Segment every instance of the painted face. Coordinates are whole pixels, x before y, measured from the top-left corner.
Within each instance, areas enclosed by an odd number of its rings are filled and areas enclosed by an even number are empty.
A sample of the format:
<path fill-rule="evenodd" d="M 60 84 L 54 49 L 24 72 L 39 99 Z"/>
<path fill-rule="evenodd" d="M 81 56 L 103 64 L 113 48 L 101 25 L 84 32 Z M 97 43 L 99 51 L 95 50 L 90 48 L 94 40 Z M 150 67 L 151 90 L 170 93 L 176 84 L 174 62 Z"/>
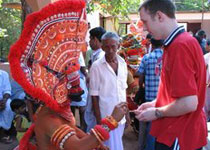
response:
<path fill-rule="evenodd" d="M 114 39 L 110 39 L 112 38 L 108 39 L 102 41 L 102 48 L 107 56 L 111 56 L 109 57 L 115 56 L 117 51 L 119 47 L 119 42 Z"/>
<path fill-rule="evenodd" d="M 141 20 L 143 23 L 143 29 L 144 31 L 148 31 L 154 38 L 158 40 L 161 39 L 161 32 L 162 32 L 159 27 L 160 25 L 160 23 L 156 15 L 155 16 L 151 16 L 148 11 L 146 11 L 143 7 L 140 11 L 140 16 Z"/>

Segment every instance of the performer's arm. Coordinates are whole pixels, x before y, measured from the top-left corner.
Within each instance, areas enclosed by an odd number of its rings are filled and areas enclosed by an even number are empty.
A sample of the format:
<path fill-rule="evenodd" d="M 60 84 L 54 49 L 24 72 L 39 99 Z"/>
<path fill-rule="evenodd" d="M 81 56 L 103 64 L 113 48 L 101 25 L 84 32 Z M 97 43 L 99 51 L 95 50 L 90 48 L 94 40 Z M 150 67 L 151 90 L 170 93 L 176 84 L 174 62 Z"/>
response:
<path fill-rule="evenodd" d="M 91 134 L 84 137 L 85 138 L 80 139 L 75 135 L 68 139 L 64 145 L 65 149 L 66 150 L 74 149 L 75 150 L 91 150 L 95 148 L 99 145 L 99 141 L 97 139 L 94 134 Z"/>
<path fill-rule="evenodd" d="M 83 133 L 83 137 L 79 136 L 82 134 L 73 126 L 70 126 L 66 124 L 62 124 L 64 123 L 60 120 L 52 118 L 53 124 L 49 125 L 46 125 L 45 129 L 49 132 L 48 135 L 51 139 L 51 143 L 57 147 L 59 149 L 63 149 L 60 147 L 62 147 L 66 150 L 72 149 L 75 150 L 91 150 L 99 146 L 99 143 L 103 148 L 103 142 L 109 139 L 109 132 L 114 129 L 118 127 L 118 122 L 122 119 L 127 112 L 128 111 L 127 104 L 128 103 L 123 102 L 117 105 L 116 105 L 113 111 L 112 115 L 102 119 L 101 122 L 102 125 L 97 125 L 91 130 L 90 134 L 85 135 L 85 137 Z"/>

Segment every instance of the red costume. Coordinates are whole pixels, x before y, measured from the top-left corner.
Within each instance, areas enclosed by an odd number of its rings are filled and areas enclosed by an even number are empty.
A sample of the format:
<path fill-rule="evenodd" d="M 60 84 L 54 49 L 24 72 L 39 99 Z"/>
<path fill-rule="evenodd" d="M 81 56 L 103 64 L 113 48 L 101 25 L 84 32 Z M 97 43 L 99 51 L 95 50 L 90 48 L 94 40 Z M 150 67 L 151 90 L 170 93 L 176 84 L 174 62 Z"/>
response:
<path fill-rule="evenodd" d="M 72 99 L 80 100 L 80 96 L 83 92 L 79 85 L 79 76 L 78 71 L 80 67 L 78 63 L 78 59 L 80 52 L 86 50 L 86 43 L 85 39 L 88 26 L 86 18 L 85 2 L 82 0 L 61 0 L 47 6 L 40 11 L 29 15 L 26 19 L 22 33 L 19 39 L 11 48 L 9 59 L 12 76 L 24 89 L 24 90 L 34 98 L 38 99 L 44 103 L 44 105 L 37 114 L 37 118 L 34 124 L 29 129 L 21 140 L 19 148 L 21 150 L 46 149 L 64 149 L 66 141 L 71 137 L 75 136 L 79 139 L 87 135 L 75 127 L 75 121 L 70 109 L 69 101 Z M 91 134 L 95 136 L 97 140 L 92 139 L 93 145 L 88 147 L 96 147 L 101 142 L 108 139 L 109 137 L 108 131 L 112 130 L 117 127 L 117 123 L 115 119 L 106 118 L 103 122 L 104 125 L 99 125 L 92 129 Z M 33 145 L 28 142 L 35 130 L 37 144 Z M 44 128 L 48 122 L 50 128 Z M 49 136 L 45 142 L 45 136 Z M 67 147 L 72 144 L 67 144 Z"/>

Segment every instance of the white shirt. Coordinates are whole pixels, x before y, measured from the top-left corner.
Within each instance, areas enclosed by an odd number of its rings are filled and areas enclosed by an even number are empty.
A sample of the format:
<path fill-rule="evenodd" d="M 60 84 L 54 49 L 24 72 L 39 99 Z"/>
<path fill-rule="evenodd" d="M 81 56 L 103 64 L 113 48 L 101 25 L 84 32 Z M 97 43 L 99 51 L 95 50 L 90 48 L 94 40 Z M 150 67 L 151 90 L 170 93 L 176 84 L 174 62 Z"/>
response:
<path fill-rule="evenodd" d="M 3 95 L 6 94 L 10 94 L 11 96 L 11 87 L 9 79 L 9 77 L 8 73 L 2 70 L 0 70 L 0 100 L 4 99 L 3 98 Z"/>
<path fill-rule="evenodd" d="M 206 79 L 207 84 L 210 83 L 210 53 L 208 53 L 204 55 L 205 64 L 207 65 L 207 73 L 206 76 L 207 74 Z"/>
<path fill-rule="evenodd" d="M 91 63 L 95 62 L 97 60 L 102 58 L 105 54 L 105 53 L 102 49 L 98 49 L 98 50 L 92 52 L 91 59 Z"/>
<path fill-rule="evenodd" d="M 210 113 L 209 115 L 210 109 L 210 89 L 207 85 L 206 92 L 206 99 L 204 107 L 204 109 L 208 120 L 210 117 Z M 204 55 L 204 57 L 205 63 L 207 67 L 206 74 L 206 84 L 210 84 L 210 52 Z"/>
<path fill-rule="evenodd" d="M 95 61 L 90 70 L 90 89 L 89 91 L 91 96 L 99 96 L 99 105 L 102 119 L 103 118 L 107 116 L 110 116 L 115 106 L 121 102 L 126 102 L 126 98 L 127 78 L 127 66 L 124 60 L 119 56 L 117 56 L 118 62 L 118 76 L 111 67 L 106 61 L 105 56 L 104 57 L 96 61 Z M 120 124 L 121 124 L 125 123 L 125 117 L 121 120 Z"/>
<path fill-rule="evenodd" d="M 82 52 L 80 52 L 80 55 L 78 60 L 80 65 L 80 67 L 85 67 L 85 63 L 84 58 Z"/>

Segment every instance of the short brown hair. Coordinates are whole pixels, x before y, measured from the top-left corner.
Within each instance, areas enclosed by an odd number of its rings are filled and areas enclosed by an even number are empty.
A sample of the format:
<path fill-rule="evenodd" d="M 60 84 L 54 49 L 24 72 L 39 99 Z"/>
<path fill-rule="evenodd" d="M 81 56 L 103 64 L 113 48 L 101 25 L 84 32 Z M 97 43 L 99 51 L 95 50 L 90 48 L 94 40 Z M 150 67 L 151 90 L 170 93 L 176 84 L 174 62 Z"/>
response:
<path fill-rule="evenodd" d="M 174 4 L 171 0 L 147 0 L 143 2 L 144 3 L 140 5 L 139 10 L 139 11 L 143 8 L 151 14 L 151 16 L 154 16 L 158 10 L 159 11 L 160 11 L 167 15 L 170 18 L 174 18 L 175 20 L 175 14 L 176 8 Z"/>

